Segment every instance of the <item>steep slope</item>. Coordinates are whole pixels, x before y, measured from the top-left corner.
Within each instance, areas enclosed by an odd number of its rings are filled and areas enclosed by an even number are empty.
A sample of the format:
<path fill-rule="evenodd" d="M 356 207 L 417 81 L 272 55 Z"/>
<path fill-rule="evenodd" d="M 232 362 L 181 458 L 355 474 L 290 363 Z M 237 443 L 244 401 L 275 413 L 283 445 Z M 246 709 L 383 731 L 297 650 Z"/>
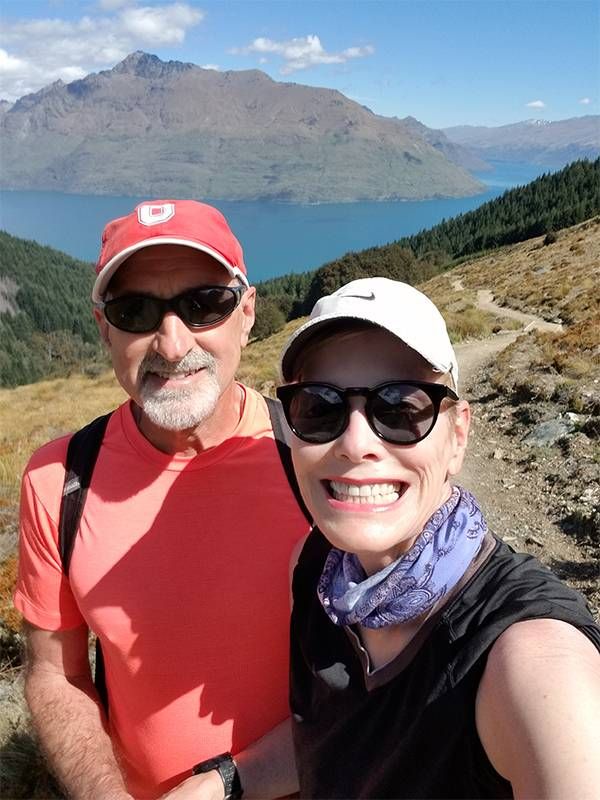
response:
<path fill-rule="evenodd" d="M 178 62 L 164 62 L 154 56 L 138 52 L 129 56 L 114 68 L 65 85 L 61 81 L 20 99 L 0 116 L 0 133 L 3 138 L 3 186 L 7 188 L 40 189 L 103 194 L 181 195 L 236 199 L 266 198 L 310 202 L 397 199 L 475 194 L 481 187 L 474 179 L 399 120 L 380 117 L 336 91 L 274 81 L 258 70 L 220 72 Z"/>
<path fill-rule="evenodd" d="M 48 376 L 63 375 L 105 363 L 90 306 L 91 287 L 93 282 L 93 267 L 51 248 L 14 237 L 0 230 L 0 386 L 12 386 L 36 381 Z"/>
<path fill-rule="evenodd" d="M 450 161 L 472 172 L 483 172 L 489 170 L 491 166 L 468 147 L 454 141 L 441 130 L 429 128 L 413 117 L 409 117 L 400 120 L 407 129 L 425 140 L 429 144 L 444 155 Z"/>

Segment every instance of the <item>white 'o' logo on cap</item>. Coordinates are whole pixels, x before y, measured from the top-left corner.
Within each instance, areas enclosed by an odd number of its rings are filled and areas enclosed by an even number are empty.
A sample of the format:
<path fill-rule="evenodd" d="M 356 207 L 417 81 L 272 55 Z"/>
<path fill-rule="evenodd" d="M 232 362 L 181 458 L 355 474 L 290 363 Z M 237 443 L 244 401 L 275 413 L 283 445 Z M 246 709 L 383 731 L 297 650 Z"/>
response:
<path fill-rule="evenodd" d="M 171 203 L 157 205 L 145 204 L 138 207 L 138 219 L 141 224 L 147 226 L 155 225 L 166 221 L 173 217 L 175 213 L 175 205 Z"/>

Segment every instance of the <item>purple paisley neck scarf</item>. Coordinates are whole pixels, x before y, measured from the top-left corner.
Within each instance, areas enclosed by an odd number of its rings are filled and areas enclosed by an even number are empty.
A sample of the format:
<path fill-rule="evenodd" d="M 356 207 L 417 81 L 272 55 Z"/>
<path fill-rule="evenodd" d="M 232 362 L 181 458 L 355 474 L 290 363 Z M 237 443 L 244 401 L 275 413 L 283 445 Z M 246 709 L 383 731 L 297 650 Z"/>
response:
<path fill-rule="evenodd" d="M 480 548 L 487 526 L 476 500 L 469 492 L 459 487 L 453 487 L 451 498 L 433 514 L 411 548 L 397 560 L 373 575 L 367 576 L 356 555 L 332 548 L 326 560 L 317 589 L 319 598 L 327 615 L 336 625 L 345 626 L 359 623 L 368 628 L 377 628 L 413 620 L 427 611 L 449 591 L 453 588 L 463 575 Z"/>

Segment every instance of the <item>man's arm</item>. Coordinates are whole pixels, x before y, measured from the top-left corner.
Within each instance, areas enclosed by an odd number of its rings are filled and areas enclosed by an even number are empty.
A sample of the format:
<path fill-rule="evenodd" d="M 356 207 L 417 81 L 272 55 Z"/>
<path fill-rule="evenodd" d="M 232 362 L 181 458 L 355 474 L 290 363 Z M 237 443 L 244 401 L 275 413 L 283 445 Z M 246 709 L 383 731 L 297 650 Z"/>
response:
<path fill-rule="evenodd" d="M 600 780 L 600 653 L 582 633 L 567 623 L 555 620 L 529 620 L 511 626 L 492 647 L 478 693 L 476 711 L 477 729 L 484 748 L 496 770 L 511 782 L 515 799 L 534 798 L 538 800 L 596 800 Z"/>
<path fill-rule="evenodd" d="M 107 731 L 106 719 L 92 681 L 88 659 L 88 630 L 84 625 L 71 630 L 51 632 L 26 624 L 27 657 L 25 675 L 25 694 L 43 750 L 52 771 L 73 800 L 88 800 L 95 797 L 105 800 L 132 800 L 126 789 Z"/>

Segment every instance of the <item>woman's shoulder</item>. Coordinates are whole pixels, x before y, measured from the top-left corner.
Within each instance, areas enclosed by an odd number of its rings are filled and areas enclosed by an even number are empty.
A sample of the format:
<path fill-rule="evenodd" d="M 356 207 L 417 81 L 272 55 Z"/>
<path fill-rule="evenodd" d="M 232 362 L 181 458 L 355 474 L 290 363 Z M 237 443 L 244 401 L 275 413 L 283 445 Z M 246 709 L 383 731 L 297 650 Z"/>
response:
<path fill-rule="evenodd" d="M 600 646 L 571 624 L 557 619 L 526 619 L 510 626 L 491 647 L 477 694 L 476 715 L 478 733 L 485 750 L 496 769 L 526 796 L 541 796 L 543 787 L 553 787 L 557 796 L 591 797 L 590 786 L 595 793 L 600 775 L 598 758 L 600 754 L 596 722 L 600 715 Z"/>

